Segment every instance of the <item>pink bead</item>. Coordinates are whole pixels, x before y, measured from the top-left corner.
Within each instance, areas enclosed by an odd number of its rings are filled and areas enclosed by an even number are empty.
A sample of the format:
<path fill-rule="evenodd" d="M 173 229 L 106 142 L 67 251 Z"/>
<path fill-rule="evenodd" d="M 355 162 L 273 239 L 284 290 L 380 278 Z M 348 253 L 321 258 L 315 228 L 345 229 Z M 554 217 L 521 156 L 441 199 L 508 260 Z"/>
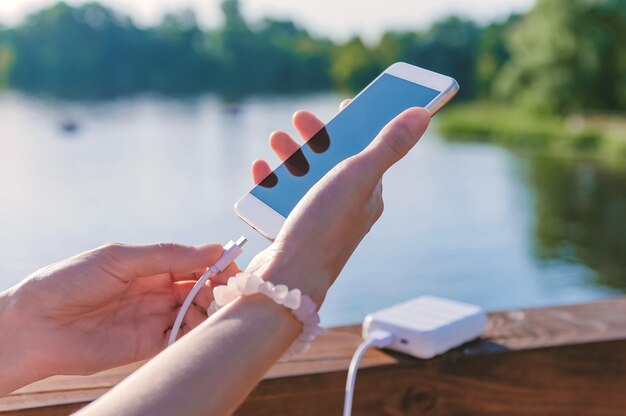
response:
<path fill-rule="evenodd" d="M 270 282 L 268 281 L 264 281 L 259 287 L 259 292 L 266 296 L 270 298 L 272 298 L 274 289 L 274 285 Z"/>
<path fill-rule="evenodd" d="M 240 294 L 242 294 L 244 290 L 246 284 L 249 278 L 249 275 L 243 272 L 239 273 L 235 276 L 230 279 L 229 282 L 232 280 L 234 281 L 237 288 Z"/>
<path fill-rule="evenodd" d="M 246 283 L 242 291 L 242 295 L 246 296 L 254 294 L 259 293 L 259 286 L 263 283 L 263 279 L 256 275 L 248 274 Z"/>
<path fill-rule="evenodd" d="M 290 291 L 289 292 L 284 301 L 283 304 L 286 307 L 293 310 L 298 309 L 301 303 L 301 291 L 298 289 L 294 289 Z"/>
<path fill-rule="evenodd" d="M 240 296 L 245 296 L 260 293 L 291 310 L 293 315 L 303 324 L 302 333 L 285 354 L 281 357 L 280 361 L 287 361 L 295 354 L 301 354 L 309 350 L 312 341 L 319 335 L 323 333 L 323 329 L 319 326 L 320 320 L 317 310 L 317 305 L 307 296 L 303 295 L 299 289 L 290 290 L 287 286 L 280 284 L 275 286 L 272 282 L 265 281 L 258 276 L 246 272 L 242 272 L 229 279 L 226 285 L 217 286 L 213 290 L 214 300 L 207 310 L 207 315 L 212 315 L 221 307 Z"/>
<path fill-rule="evenodd" d="M 285 299 L 289 293 L 289 289 L 285 285 L 279 284 L 274 287 L 273 295 L 272 297 L 275 302 L 279 304 L 283 304 Z"/>
<path fill-rule="evenodd" d="M 214 288 L 213 295 L 214 295 L 214 299 L 218 306 L 222 306 L 228 303 L 240 295 L 235 287 L 230 287 L 222 285 L 223 286 L 218 286 Z"/>
<path fill-rule="evenodd" d="M 214 302 L 216 301 L 212 301 L 207 310 L 207 316 L 211 316 L 213 314 L 218 310 L 217 304 Z"/>

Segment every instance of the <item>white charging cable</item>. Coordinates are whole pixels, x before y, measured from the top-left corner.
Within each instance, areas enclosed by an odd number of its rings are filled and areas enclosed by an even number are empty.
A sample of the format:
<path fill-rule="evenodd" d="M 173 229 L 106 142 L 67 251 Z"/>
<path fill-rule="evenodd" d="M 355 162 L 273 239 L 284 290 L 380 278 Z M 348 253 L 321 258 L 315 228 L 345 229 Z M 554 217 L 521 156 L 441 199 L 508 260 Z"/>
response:
<path fill-rule="evenodd" d="M 372 347 L 379 348 L 383 348 L 388 346 L 394 342 L 394 335 L 386 331 L 380 330 L 373 330 L 363 342 L 357 348 L 350 363 L 346 382 L 345 393 L 343 416 L 351 416 L 355 384 L 359 364 L 366 350 Z"/>
<path fill-rule="evenodd" d="M 173 325 L 168 341 L 167 346 L 172 345 L 175 341 L 185 316 L 194 299 L 200 290 L 205 284 L 208 279 L 213 275 L 224 270 L 243 252 L 242 248 L 248 240 L 242 236 L 235 242 L 231 241 L 223 247 L 223 252 L 217 262 L 210 266 L 207 270 L 195 284 L 183 303 Z"/>

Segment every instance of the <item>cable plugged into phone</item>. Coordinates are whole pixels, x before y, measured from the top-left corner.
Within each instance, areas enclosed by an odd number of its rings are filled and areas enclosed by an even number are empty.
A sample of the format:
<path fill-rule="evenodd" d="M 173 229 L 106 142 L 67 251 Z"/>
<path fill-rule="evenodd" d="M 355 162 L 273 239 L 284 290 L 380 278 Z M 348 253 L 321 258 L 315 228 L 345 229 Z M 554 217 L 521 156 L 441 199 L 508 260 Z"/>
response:
<path fill-rule="evenodd" d="M 359 364 L 366 350 L 372 347 L 387 348 L 408 354 L 418 358 L 427 359 L 431 358 L 478 337 L 484 333 L 487 323 L 486 313 L 480 307 L 433 296 L 424 296 L 387 308 L 366 316 L 363 324 L 362 335 L 364 340 L 355 351 L 348 370 L 346 385 L 343 416 L 351 416 L 356 376 Z"/>
<path fill-rule="evenodd" d="M 230 241 L 223 248 L 222 254 L 218 260 L 206 270 L 206 271 L 195 284 L 183 303 L 173 325 L 168 341 L 167 346 L 171 345 L 175 342 L 183 320 L 190 306 L 202 287 L 211 276 L 224 270 L 243 252 L 243 247 L 248 240 L 242 236 L 236 242 Z"/>
<path fill-rule="evenodd" d="M 387 68 L 364 89 L 314 136 L 279 167 L 272 171 L 269 182 L 255 185 L 253 189 L 239 199 L 235 205 L 235 211 L 239 217 L 272 242 L 278 235 L 289 214 L 312 186 L 336 165 L 351 155 L 357 154 L 364 150 L 387 124 L 404 111 L 412 107 L 422 107 L 428 110 L 432 116 L 454 97 L 459 90 L 459 85 L 455 80 L 447 76 L 403 62 L 396 62 Z M 323 153 L 325 157 L 313 157 L 317 153 Z M 328 131 L 334 132 L 329 136 Z"/>

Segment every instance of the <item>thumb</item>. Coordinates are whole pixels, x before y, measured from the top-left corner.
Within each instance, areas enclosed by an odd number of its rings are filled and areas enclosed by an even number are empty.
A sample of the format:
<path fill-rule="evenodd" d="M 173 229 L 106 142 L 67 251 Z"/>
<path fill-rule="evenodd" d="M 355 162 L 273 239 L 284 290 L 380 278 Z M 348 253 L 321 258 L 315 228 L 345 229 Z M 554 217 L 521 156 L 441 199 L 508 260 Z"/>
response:
<path fill-rule="evenodd" d="M 96 250 L 102 257 L 104 270 L 109 270 L 122 280 L 129 281 L 137 277 L 149 276 L 164 273 L 190 273 L 209 266 L 219 259 L 223 249 L 220 244 L 206 244 L 198 246 L 191 246 L 174 243 L 158 243 L 160 244 L 140 245 L 110 244 Z"/>
<path fill-rule="evenodd" d="M 358 157 L 363 160 L 366 165 L 371 166 L 375 173 L 381 176 L 388 169 L 407 154 L 419 140 L 428 126 L 430 121 L 430 115 L 429 111 L 423 108 L 414 107 L 406 110 L 397 116 L 384 127 L 378 135 Z"/>

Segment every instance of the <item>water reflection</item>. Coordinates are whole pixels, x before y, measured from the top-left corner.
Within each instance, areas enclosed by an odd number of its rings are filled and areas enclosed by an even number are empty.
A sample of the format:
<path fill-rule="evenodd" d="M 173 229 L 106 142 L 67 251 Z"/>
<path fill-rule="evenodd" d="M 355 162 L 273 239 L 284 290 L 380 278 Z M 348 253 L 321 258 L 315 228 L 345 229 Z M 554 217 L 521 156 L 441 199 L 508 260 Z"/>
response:
<path fill-rule="evenodd" d="M 536 223 L 534 228 L 536 257 L 544 261 L 561 260 L 573 263 L 581 262 L 596 271 L 596 278 L 598 283 L 624 291 L 626 290 L 626 170 L 610 169 L 597 162 L 583 162 L 544 156 L 538 156 L 529 161 L 526 174 L 535 196 Z"/>
<path fill-rule="evenodd" d="M 250 240 L 239 263 L 244 266 L 268 242 L 236 217 L 232 204 L 252 187 L 250 164 L 257 157 L 275 161 L 266 141 L 272 131 L 289 127 L 292 112 L 306 108 L 327 121 L 334 115 L 341 98 L 328 95 L 303 97 L 246 100 L 233 112 L 230 104 L 206 96 L 187 101 L 145 97 L 93 104 L 53 102 L 12 94 L 0 94 L 0 291 L 42 266 L 111 241 L 134 243 L 173 241 L 195 244 L 210 241 L 227 241 L 244 234 Z M 623 289 L 626 174 L 603 169 L 594 164 L 579 164 L 546 158 L 521 159 L 503 148 L 489 144 L 445 142 L 431 128 L 413 151 L 384 176 L 385 213 L 355 253 L 332 289 L 320 313 L 325 326 L 360 322 L 367 313 L 425 293 L 476 303 L 491 309 L 585 301 L 614 294 Z M 58 124 L 69 114 L 80 122 L 80 129 L 68 140 Z M 305 151 L 324 151 L 324 138 L 310 142 Z M 384 258 L 392 267 L 380 266 Z"/>

